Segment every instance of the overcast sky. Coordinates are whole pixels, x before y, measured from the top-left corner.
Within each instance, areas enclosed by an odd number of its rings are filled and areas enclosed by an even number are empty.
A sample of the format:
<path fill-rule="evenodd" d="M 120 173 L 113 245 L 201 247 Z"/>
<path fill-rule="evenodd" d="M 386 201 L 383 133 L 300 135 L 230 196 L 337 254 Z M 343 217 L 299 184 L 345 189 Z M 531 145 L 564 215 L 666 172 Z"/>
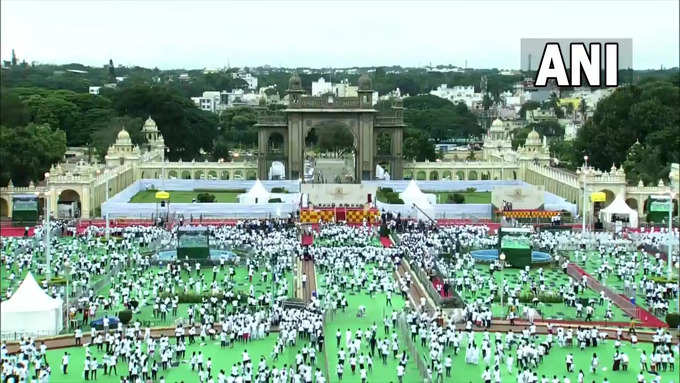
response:
<path fill-rule="evenodd" d="M 300 1 L 296 2 L 160 1 L 43 1 L 1 0 L 0 43 L 2 59 L 9 60 L 12 47 L 21 60 L 60 64 L 75 62 L 91 65 L 102 65 L 112 58 L 115 64 L 157 67 L 162 69 L 260 65 L 330 67 L 392 65 L 413 66 L 447 64 L 480 68 L 520 68 L 520 39 L 524 37 L 633 38 L 633 68 L 640 69 L 678 66 L 679 52 L 678 0 L 658 1 L 482 1 L 468 2 L 346 1 L 342 2 Z"/>

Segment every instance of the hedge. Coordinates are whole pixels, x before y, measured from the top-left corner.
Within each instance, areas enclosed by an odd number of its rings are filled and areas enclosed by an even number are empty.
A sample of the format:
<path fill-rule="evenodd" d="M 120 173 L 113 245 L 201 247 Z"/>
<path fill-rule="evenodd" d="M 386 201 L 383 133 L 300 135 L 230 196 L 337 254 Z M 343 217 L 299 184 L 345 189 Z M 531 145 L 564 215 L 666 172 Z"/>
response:
<path fill-rule="evenodd" d="M 48 285 L 52 286 L 53 285 L 58 286 L 62 285 L 66 285 L 67 281 L 64 277 L 53 277 L 48 281 Z M 44 281 L 44 278 L 42 278 L 38 280 L 40 284 L 41 283 Z"/>
<path fill-rule="evenodd" d="M 447 201 L 447 203 L 462 204 L 465 202 L 465 198 L 462 194 L 456 193 L 452 194 L 448 194 Z"/>
<path fill-rule="evenodd" d="M 404 204 L 404 201 L 399 197 L 398 193 L 394 192 L 392 188 L 379 188 L 376 193 L 376 199 L 379 201 L 390 204 Z"/>
<path fill-rule="evenodd" d="M 199 193 L 197 196 L 197 201 L 201 203 L 210 203 L 215 201 L 215 196 L 216 195 L 205 192 L 203 193 Z"/>
<path fill-rule="evenodd" d="M 652 281 L 653 282 L 662 284 L 671 283 L 677 283 L 679 279 L 675 278 L 668 279 L 665 277 L 652 277 L 648 279 Z"/>
<path fill-rule="evenodd" d="M 202 303 L 204 299 L 211 299 L 209 298 L 214 297 L 220 300 L 224 300 L 224 294 L 215 294 L 205 293 L 201 294 L 191 293 L 182 293 L 177 295 L 179 302 L 177 303 L 182 303 L 197 304 Z M 248 295 L 246 292 L 240 292 L 240 297 L 239 304 L 246 304 Z M 169 293 L 164 293 L 159 296 L 163 299 L 167 297 L 172 298 L 175 296 Z M 234 291 L 234 296 L 239 296 L 239 291 Z"/>
<path fill-rule="evenodd" d="M 549 293 L 544 294 L 539 294 L 538 297 L 539 302 L 544 303 L 564 303 L 564 298 L 560 295 Z M 519 299 L 520 303 L 532 303 L 534 298 L 534 294 L 520 294 Z M 493 302 L 500 302 L 500 295 L 496 295 Z M 509 297 L 505 295 L 504 299 L 507 303 Z"/>
<path fill-rule="evenodd" d="M 673 329 L 678 328 L 678 325 L 680 325 L 680 312 L 671 312 L 666 315 L 666 321 L 670 328 Z"/>
<path fill-rule="evenodd" d="M 271 193 L 287 193 L 287 190 L 285 188 L 281 187 L 275 187 L 271 189 Z"/>

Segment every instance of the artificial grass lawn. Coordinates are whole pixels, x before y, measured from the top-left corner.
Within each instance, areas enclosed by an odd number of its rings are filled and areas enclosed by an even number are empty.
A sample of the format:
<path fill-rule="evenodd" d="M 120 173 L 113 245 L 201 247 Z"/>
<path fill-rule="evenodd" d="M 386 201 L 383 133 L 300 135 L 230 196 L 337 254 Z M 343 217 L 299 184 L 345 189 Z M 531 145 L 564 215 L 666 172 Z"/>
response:
<path fill-rule="evenodd" d="M 577 346 L 561 348 L 553 337 L 555 341 L 550 351 L 536 369 L 531 370 L 538 372 L 539 382 L 543 374 L 551 380 L 554 374 L 562 381 L 564 376 L 568 377 L 572 382 L 577 383 L 579 370 L 583 370 L 585 377 L 585 382 L 601 382 L 605 377 L 611 382 L 636 382 L 640 370 L 639 357 L 643 350 L 647 352 L 649 368 L 649 358 L 653 349 L 652 343 L 639 343 L 635 346 L 623 341 L 620 350 L 629 356 L 630 363 L 627 371 L 612 371 L 613 357 L 615 353 L 614 340 L 608 340 L 603 344 L 599 342 L 598 347 L 588 347 L 581 351 Z M 442 361 L 449 354 L 453 359 L 452 377 L 444 377 L 443 381 L 455 383 L 482 382 L 481 376 L 487 366 L 481 356 L 481 351 L 478 365 L 465 363 L 465 352 L 468 341 L 463 339 L 458 355 L 454 355 L 453 348 L 445 349 Z M 516 347 L 512 349 L 513 363 L 512 369 L 509 373 L 505 360 L 499 361 L 502 382 L 515 382 L 520 371 L 516 364 Z M 678 354 L 676 353 L 676 372 L 661 372 L 662 382 L 678 381 Z M 430 364 L 429 350 L 428 346 L 422 346 L 417 336 L 417 349 L 427 364 Z M 567 374 L 565 361 L 568 353 L 572 352 L 574 359 L 574 372 Z M 593 353 L 597 354 L 599 361 L 599 367 L 596 373 L 590 373 L 590 366 Z M 493 372 L 494 365 L 495 345 L 492 335 L 491 340 L 492 353 L 489 369 Z M 474 333 L 477 346 L 481 348 L 483 333 Z M 647 383 L 655 376 L 648 373 L 644 373 Z M 542 342 L 544 337 L 540 337 Z"/>
<path fill-rule="evenodd" d="M 153 299 L 148 299 L 146 304 L 139 308 L 139 312 L 133 314 L 132 322 L 139 321 L 145 326 L 159 326 L 173 324 L 177 318 L 188 318 L 187 314 L 188 306 L 193 305 L 198 306 L 198 304 L 190 304 L 180 303 L 178 306 L 178 315 L 173 317 L 171 309 L 169 310 L 165 320 L 153 316 Z M 238 266 L 235 269 L 236 273 L 233 280 L 234 286 L 234 291 L 241 291 L 247 294 L 249 293 L 250 283 L 248 280 L 248 271 L 246 267 Z M 262 280 L 261 271 L 256 271 L 253 276 L 253 284 L 256 296 L 272 291 L 274 288 L 271 273 L 269 273 L 266 285 Z M 105 314 L 116 315 L 119 311 L 125 308 L 121 305 L 116 304 L 109 312 L 103 311 L 97 311 L 96 318 L 104 316 Z M 287 296 L 292 297 L 294 292 L 293 287 L 293 277 L 291 272 L 287 272 L 285 276 L 288 286 Z M 212 282 L 212 268 L 200 268 L 200 275 L 204 276 L 205 280 L 208 284 Z M 196 282 L 197 276 L 193 268 L 191 273 L 181 272 L 182 280 L 186 283 L 191 277 Z M 228 275 L 229 266 L 225 265 L 224 269 L 218 272 L 216 280 L 220 282 L 224 280 L 225 275 Z M 151 276 L 158 273 L 161 269 L 160 267 L 151 267 L 146 275 Z M 101 289 L 100 293 L 106 296 L 111 286 L 107 285 Z M 148 291 L 154 287 L 150 285 L 152 280 L 148 279 L 145 287 Z M 188 292 L 191 293 L 196 293 L 192 285 Z M 85 324 L 82 328 L 89 329 L 89 324 Z M 181 292 L 177 287 L 177 294 Z M 166 281 L 170 283 L 175 281 Z"/>
<path fill-rule="evenodd" d="M 449 203 L 454 203 L 449 201 L 453 201 L 453 194 L 459 194 L 463 195 L 465 199 L 463 203 L 470 204 L 487 204 L 491 203 L 491 192 L 469 192 L 464 191 L 460 192 L 436 192 L 437 198 L 438 203 L 444 204 Z M 449 196 L 452 198 L 449 200 Z"/>
<path fill-rule="evenodd" d="M 191 372 L 190 360 L 192 353 L 202 351 L 204 356 L 204 366 L 208 359 L 212 358 L 212 376 L 216 382 L 220 369 L 224 370 L 227 377 L 231 372 L 231 365 L 242 362 L 242 352 L 246 349 L 253 363 L 255 373 L 261 356 L 264 356 L 269 367 L 275 366 L 280 368 L 286 365 L 295 365 L 295 354 L 306 344 L 304 340 L 298 339 L 295 347 L 285 347 L 276 361 L 272 361 L 271 355 L 279 333 L 272 333 L 266 338 L 245 343 L 236 342 L 232 348 L 220 348 L 219 337 L 214 340 L 206 339 L 206 344 L 201 346 L 200 337 L 196 336 L 196 343 L 187 346 L 185 358 L 180 362 L 179 366 L 163 371 L 160 364 L 160 358 L 156 356 L 159 366 L 158 378 L 165 377 L 166 382 L 199 382 L 197 371 Z M 71 347 L 71 348 L 51 350 L 47 351 L 47 359 L 53 371 L 49 382 L 58 383 L 84 382 L 83 369 L 85 357 L 85 347 Z M 103 374 L 103 367 L 98 370 L 96 383 L 119 383 L 121 376 L 127 375 L 127 364 L 120 359 L 117 368 L 118 376 L 111 375 L 107 376 Z M 70 355 L 68 374 L 63 376 L 61 369 L 61 358 L 67 351 Z M 96 346 L 89 348 L 101 367 L 103 353 L 97 351 Z M 316 366 L 323 370 L 323 360 L 317 351 Z M 173 338 L 170 343 L 175 343 Z"/>
<path fill-rule="evenodd" d="M 350 328 L 353 332 L 359 329 L 365 330 L 371 327 L 374 323 L 378 326 L 377 331 L 379 338 L 385 338 L 383 327 L 383 317 L 390 315 L 392 311 L 401 311 L 404 306 L 404 301 L 400 294 L 392 293 L 392 307 L 386 306 L 386 295 L 382 293 L 377 293 L 371 296 L 364 292 L 354 292 L 346 291 L 345 296 L 349 305 L 345 313 L 340 309 L 330 316 L 324 329 L 326 344 L 325 348 L 328 361 L 329 382 L 339 382 L 337 374 L 338 350 L 335 335 L 338 329 L 342 334 L 341 347 L 344 347 L 345 331 Z M 398 359 L 393 358 L 391 348 L 387 361 L 387 365 L 383 365 L 382 360 L 377 351 L 373 358 L 373 371 L 367 371 L 368 382 L 397 382 L 397 374 Z M 417 382 L 422 381 L 412 355 L 407 351 L 409 358 L 405 369 L 404 382 Z M 355 375 L 352 375 L 347 355 L 342 383 L 357 383 L 361 382 L 358 366 Z M 321 293 L 325 292 L 327 287 L 324 276 L 317 271 L 317 282 Z M 406 347 L 406 343 L 403 334 L 399 334 L 399 356 Z M 362 339 L 361 351 L 366 355 L 370 352 L 370 344 Z M 362 318 L 357 318 L 356 314 L 360 305 L 366 306 L 366 315 Z M 369 273 L 372 267 L 368 266 Z"/>
<path fill-rule="evenodd" d="M 604 285 L 619 293 L 627 295 L 631 294 L 632 290 L 626 291 L 624 281 L 618 278 L 615 270 L 607 275 L 603 280 L 599 280 L 598 275 L 598 269 L 604 264 L 604 260 L 614 269 L 616 260 L 612 255 L 605 254 L 603 259 L 598 251 L 592 251 L 587 254 L 585 263 L 581 262 L 581 256 L 575 256 L 574 252 L 571 252 L 570 257 L 571 261 L 576 263 L 592 276 L 593 278 L 597 279 Z M 649 310 L 650 308 L 646 300 L 645 292 L 639 288 L 639 283 L 645 275 L 641 261 L 634 276 L 636 295 L 636 305 Z M 662 277 L 666 277 L 665 267 Z M 655 265 L 658 263 L 654 260 L 651 262 Z M 674 306 L 671 303 L 671 312 Z M 647 275 L 648 278 L 653 275 Z M 648 257 L 652 259 L 653 257 Z"/>
<path fill-rule="evenodd" d="M 197 199 L 197 195 L 205 192 L 195 191 L 167 191 L 170 195 L 169 203 L 191 203 L 193 199 Z M 215 195 L 215 202 L 226 203 L 234 203 L 238 202 L 238 195 L 243 193 L 243 191 L 210 191 L 207 193 Z M 147 191 L 141 191 L 132 197 L 129 202 L 132 203 L 153 203 L 158 201 L 155 197 L 156 191 L 149 190 Z"/>
<path fill-rule="evenodd" d="M 577 317 L 575 308 L 562 303 L 539 303 L 537 307 L 543 319 L 562 319 L 581 320 L 585 318 L 585 310 L 582 318 Z M 560 286 L 567 285 L 570 277 L 558 269 L 550 268 L 544 268 L 544 274 L 547 288 L 552 291 L 559 292 Z M 498 271 L 494 273 L 495 283 L 499 287 L 502 279 L 506 279 L 511 287 L 515 286 L 521 283 L 520 274 L 521 269 L 510 268 L 506 268 L 502 271 Z M 488 287 L 488 282 L 476 285 L 474 290 L 462 291 L 457 292 L 466 303 L 471 303 L 478 298 L 483 298 L 490 295 L 490 291 Z M 505 307 L 501 306 L 499 302 L 493 304 L 492 311 L 495 316 L 499 316 L 506 317 L 508 308 L 506 295 L 505 300 Z M 631 319 L 621 310 L 612 304 L 613 321 L 628 321 Z M 594 321 L 604 321 L 604 316 L 606 312 L 606 307 L 595 304 L 593 318 Z M 476 264 L 475 269 L 479 271 L 481 275 L 488 279 L 489 271 L 489 266 L 486 264 Z M 599 299 L 599 295 L 592 290 L 588 289 L 584 292 L 580 293 L 578 297 Z M 537 269 L 532 268 L 530 272 L 531 276 L 538 280 Z M 462 275 L 462 270 L 457 272 Z"/>

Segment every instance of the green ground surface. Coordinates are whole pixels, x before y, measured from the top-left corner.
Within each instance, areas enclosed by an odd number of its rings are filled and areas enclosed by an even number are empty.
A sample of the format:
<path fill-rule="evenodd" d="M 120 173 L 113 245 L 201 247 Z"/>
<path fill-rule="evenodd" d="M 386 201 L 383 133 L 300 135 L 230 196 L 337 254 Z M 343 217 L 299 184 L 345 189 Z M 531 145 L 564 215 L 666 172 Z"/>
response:
<path fill-rule="evenodd" d="M 353 332 L 359 329 L 365 330 L 369 328 L 375 323 L 378 327 L 378 338 L 384 338 L 383 318 L 388 315 L 394 310 L 400 311 L 404 306 L 404 301 L 399 294 L 392 294 L 392 307 L 386 306 L 386 297 L 384 293 L 377 293 L 372 296 L 363 292 L 346 292 L 348 307 L 344 313 L 340 308 L 331 317 L 325 328 L 326 352 L 328 362 L 330 382 L 339 382 L 336 369 L 338 361 L 337 353 L 338 349 L 335 334 L 338 329 L 342 332 L 341 348 L 344 343 L 345 331 L 350 328 Z M 369 382 L 397 382 L 396 374 L 398 363 L 398 359 L 393 358 L 390 347 L 390 355 L 385 366 L 377 353 L 372 359 L 374 364 L 373 371 L 367 374 Z M 418 382 L 422 380 L 412 356 L 410 355 L 405 369 L 404 382 Z M 347 358 L 342 383 L 361 383 L 358 367 L 356 375 L 352 375 Z M 324 275 L 317 270 L 317 282 L 319 286 L 319 291 L 322 295 L 327 288 Z M 366 316 L 357 319 L 356 314 L 360 305 L 366 306 Z M 399 333 L 399 356 L 406 346 L 405 339 Z M 371 348 L 367 341 L 362 341 L 361 352 L 367 355 Z M 366 270 L 370 272 L 373 266 L 367 266 Z"/>
<path fill-rule="evenodd" d="M 586 316 L 577 317 L 575 308 L 562 303 L 540 303 L 536 306 L 526 304 L 539 310 L 543 319 L 583 320 Z M 482 299 L 490 295 L 490 289 L 488 288 L 489 268 L 488 264 L 476 264 L 475 269 L 479 271 L 485 282 L 475 284 L 476 289 L 465 291 L 459 291 L 459 295 L 465 302 L 470 303 L 478 298 Z M 560 286 L 568 284 L 570 277 L 559 269 L 549 268 L 544 268 L 544 273 L 547 289 L 558 294 Z M 520 269 L 510 268 L 505 269 L 494 273 L 496 287 L 500 285 L 502 279 L 506 279 L 511 287 L 521 284 Z M 612 304 L 613 321 L 630 321 L 629 317 L 617 307 Z M 508 305 L 502 307 L 499 302 L 492 305 L 493 316 L 507 316 Z M 604 321 L 604 316 L 606 312 L 606 306 L 594 305 L 595 310 L 593 320 L 598 321 Z M 600 295 L 589 289 L 584 292 L 580 293 L 578 297 L 598 299 Z M 533 268 L 530 272 L 531 276 L 538 280 L 538 268 Z M 524 291 L 529 292 L 528 285 Z M 463 273 L 458 271 L 457 276 Z M 507 296 L 504 301 L 507 302 Z"/>
<path fill-rule="evenodd" d="M 487 204 L 491 203 L 491 192 L 440 192 L 434 193 L 437 195 L 437 199 L 438 203 L 453 203 L 449 201 L 449 194 L 452 199 L 454 194 L 459 194 L 463 195 L 465 199 L 464 203 L 473 204 Z M 427 190 L 423 192 L 428 193 Z"/>
<path fill-rule="evenodd" d="M 629 296 L 635 296 L 637 305 L 646 309 L 650 309 L 646 299 L 645 292 L 639 287 L 639 283 L 645 276 L 641 261 L 634 275 L 635 285 L 636 289 L 626 289 L 624 280 L 618 278 L 615 265 L 617 260 L 613 255 L 606 254 L 602 256 L 596 251 L 587 253 L 585 262 L 582 262 L 582 257 L 575 255 L 575 251 L 570 253 L 570 257 L 571 261 L 577 264 L 590 274 L 593 278 L 597 279 L 604 285 L 619 293 Z M 615 270 L 601 278 L 598 274 L 598 270 L 605 262 Z M 634 257 L 640 260 L 640 253 L 636 252 L 623 255 L 623 257 Z M 662 273 L 658 276 L 666 278 L 666 269 L 664 268 Z M 652 264 L 657 265 L 656 260 L 652 260 Z M 648 279 L 656 275 L 646 275 Z M 673 309 L 673 304 L 670 308 Z"/>
<path fill-rule="evenodd" d="M 213 377 L 217 382 L 217 375 L 222 368 L 228 376 L 230 374 L 232 365 L 242 361 L 242 351 L 247 350 L 257 372 L 260 356 L 264 356 L 269 366 L 283 367 L 284 363 L 289 366 L 295 363 L 295 356 L 297 352 L 305 343 L 299 338 L 295 347 L 289 347 L 284 350 L 275 362 L 271 359 L 271 354 L 279 334 L 273 333 L 268 337 L 246 343 L 237 343 L 231 348 L 220 348 L 219 339 L 211 340 L 207 339 L 206 344 L 201 344 L 199 336 L 196 343 L 192 345 L 187 344 L 186 356 L 179 366 L 163 371 L 160 367 L 160 358 L 156 358 L 159 364 L 159 378 L 164 376 L 167 382 L 199 382 L 197 373 L 191 371 L 190 361 L 192 353 L 202 351 L 204 356 L 204 364 L 210 357 L 213 362 L 212 373 Z M 84 381 L 83 376 L 83 368 L 85 357 L 85 347 L 72 347 L 65 349 L 50 350 L 47 354 L 47 360 L 53 370 L 50 382 L 65 383 Z M 119 359 L 117 368 L 118 376 L 107 376 L 103 374 L 103 369 L 99 369 L 96 382 L 109 383 L 119 383 L 121 376 L 128 373 L 126 363 Z M 65 351 L 70 354 L 69 370 L 67 375 L 63 375 L 61 369 L 61 359 Z M 95 346 L 90 350 L 101 366 L 103 353 L 97 351 Z M 317 354 L 316 366 L 323 369 L 322 360 Z"/>
<path fill-rule="evenodd" d="M 178 315 L 174 316 L 170 310 L 164 320 L 159 317 L 154 317 L 153 312 L 153 300 L 149 298 L 139 309 L 139 311 L 134 313 L 132 321 L 139 321 L 145 326 L 161 326 L 174 324 L 176 319 L 181 318 L 187 318 L 187 310 L 192 304 L 180 303 L 178 306 Z M 238 266 L 234 268 L 236 272 L 234 279 L 234 292 L 238 291 L 248 294 L 250 286 L 247 268 L 242 266 Z M 263 282 L 259 270 L 253 275 L 253 284 L 256 296 L 269 292 L 273 292 L 274 288 L 274 284 L 271 279 L 271 275 L 268 276 L 267 283 Z M 151 267 L 145 275 L 146 280 L 145 289 L 150 291 L 153 286 L 151 285 L 152 281 L 149 277 L 161 271 L 160 267 Z M 115 316 L 119 311 L 125 308 L 121 305 L 115 305 L 111 310 L 107 311 L 102 310 L 97 312 L 97 318 L 107 315 L 111 315 Z M 207 284 L 211 283 L 213 279 L 212 268 L 201 268 L 200 275 L 204 277 Z M 288 287 L 287 296 L 292 298 L 294 293 L 293 286 L 293 277 L 291 272 L 287 272 L 285 276 L 288 281 Z M 193 268 L 191 273 L 182 272 L 182 279 L 185 283 L 191 279 L 197 280 L 197 276 Z M 218 272 L 216 281 L 221 282 L 228 273 L 229 266 L 225 266 L 224 270 Z M 99 291 L 100 295 L 107 296 L 112 285 L 108 284 Z M 82 324 L 83 329 L 89 330 L 89 324 Z M 189 289 L 189 293 L 196 293 L 195 290 Z M 76 317 L 81 320 L 81 314 Z M 229 311 L 233 307 L 229 305 Z M 198 307 L 198 304 L 193 304 Z"/>
<path fill-rule="evenodd" d="M 644 349 L 649 357 L 653 349 L 652 345 L 648 343 L 639 343 L 635 346 L 625 341 L 619 351 L 629 356 L 630 363 L 627 371 L 612 371 L 613 359 L 615 353 L 614 340 L 609 340 L 595 347 L 585 348 L 583 352 L 577 347 L 561 347 L 555 342 L 550 351 L 536 369 L 531 369 L 538 373 L 539 383 L 543 374 L 551 380 L 554 374 L 563 382 L 563 377 L 567 377 L 574 383 L 578 382 L 578 376 L 579 370 L 583 370 L 585 377 L 585 382 L 602 382 L 605 377 L 611 382 L 637 382 L 637 376 L 640 371 L 640 355 Z M 481 376 L 487 366 L 480 354 L 479 365 L 467 364 L 465 358 L 467 340 L 463 340 L 459 353 L 455 355 L 452 348 L 445 350 L 443 360 L 449 354 L 453 359 L 452 377 L 444 377 L 443 382 L 462 383 L 469 383 L 483 382 Z M 501 382 L 516 382 L 519 371 L 516 362 L 516 347 L 512 350 L 513 362 L 511 373 L 507 370 L 506 360 L 500 360 Z M 661 372 L 662 382 L 678 381 L 678 363 L 676 358 L 676 371 Z M 422 346 L 417 336 L 417 348 L 426 363 L 430 364 L 429 346 Z M 571 352 L 574 356 L 574 372 L 570 373 L 566 371 L 565 358 Z M 599 369 L 594 373 L 590 373 L 590 366 L 593 353 L 597 354 L 599 361 Z M 476 345 L 482 345 L 483 333 L 475 333 Z M 493 371 L 495 348 L 492 336 L 492 352 L 490 371 Z M 646 381 L 650 382 L 654 375 L 649 373 L 644 373 Z M 540 341 L 544 341 L 544 337 L 539 337 Z"/>
<path fill-rule="evenodd" d="M 193 199 L 196 199 L 198 194 L 203 193 L 198 191 L 167 191 L 170 195 L 170 203 L 191 203 Z M 226 203 L 234 203 L 238 202 L 238 195 L 243 193 L 243 191 L 211 191 L 208 193 L 215 195 L 215 202 Z M 141 191 L 132 197 L 129 202 L 134 203 L 153 203 L 158 201 L 155 198 L 156 191 Z"/>

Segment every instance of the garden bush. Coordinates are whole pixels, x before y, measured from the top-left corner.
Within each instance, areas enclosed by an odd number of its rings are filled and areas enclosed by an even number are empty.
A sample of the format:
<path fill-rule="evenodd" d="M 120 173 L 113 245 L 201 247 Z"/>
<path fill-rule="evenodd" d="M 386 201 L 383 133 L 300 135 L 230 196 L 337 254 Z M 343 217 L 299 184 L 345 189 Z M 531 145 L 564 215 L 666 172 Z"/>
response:
<path fill-rule="evenodd" d="M 56 276 L 58 277 L 53 277 L 48 281 L 48 285 L 51 286 L 57 286 L 66 285 L 67 281 L 64 277 L 60 277 Z M 41 285 L 44 280 L 44 278 L 40 279 L 38 281 Z"/>
<path fill-rule="evenodd" d="M 209 203 L 214 202 L 215 198 L 215 196 L 216 195 L 205 192 L 203 193 L 199 193 L 197 196 L 197 201 L 203 203 Z"/>
<path fill-rule="evenodd" d="M 376 198 L 378 201 L 390 204 L 404 204 L 404 201 L 400 198 L 398 193 L 394 192 L 392 188 L 379 188 L 376 193 Z"/>
<path fill-rule="evenodd" d="M 271 193 L 287 193 L 287 190 L 285 188 L 281 187 L 275 187 L 271 189 Z"/>
<path fill-rule="evenodd" d="M 469 193 L 473 193 L 476 192 L 476 188 L 472 187 L 470 187 L 465 190 L 465 191 Z"/>
<path fill-rule="evenodd" d="M 666 322 L 672 330 L 673 329 L 678 328 L 678 325 L 680 325 L 680 312 L 671 312 L 666 315 Z"/>
<path fill-rule="evenodd" d="M 465 198 L 462 194 L 456 193 L 452 194 L 448 194 L 447 201 L 449 203 L 460 204 L 464 203 L 465 199 Z"/>
<path fill-rule="evenodd" d="M 118 313 L 118 317 L 120 321 L 123 325 L 127 325 L 131 320 L 133 315 L 131 310 L 123 310 Z"/>
<path fill-rule="evenodd" d="M 652 278 L 648 278 L 653 282 L 662 284 L 671 283 L 677 283 L 679 279 L 675 278 L 669 279 L 665 277 L 650 277 Z"/>

